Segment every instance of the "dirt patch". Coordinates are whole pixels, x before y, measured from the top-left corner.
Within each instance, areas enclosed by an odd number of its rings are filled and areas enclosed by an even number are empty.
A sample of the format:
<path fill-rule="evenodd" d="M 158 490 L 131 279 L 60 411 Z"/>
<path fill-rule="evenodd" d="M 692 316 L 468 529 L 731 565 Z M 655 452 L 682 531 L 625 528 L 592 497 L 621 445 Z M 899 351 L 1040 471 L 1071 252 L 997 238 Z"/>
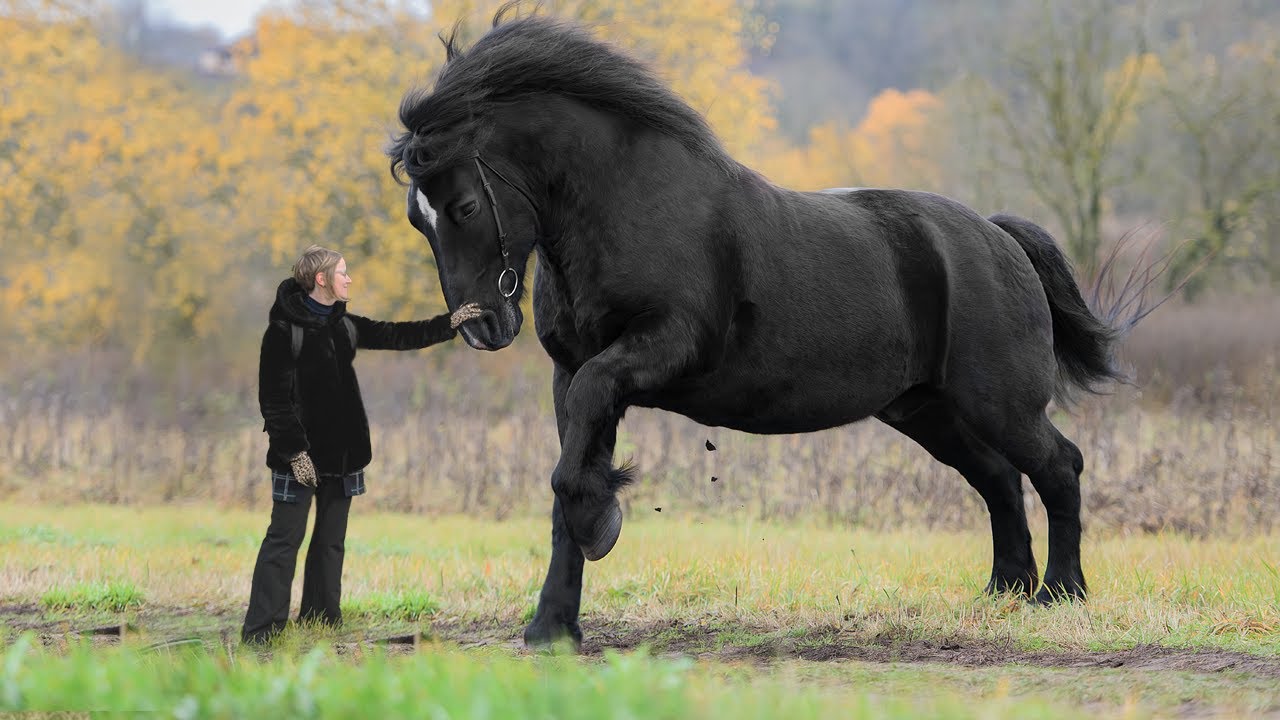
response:
<path fill-rule="evenodd" d="M 34 618 L 40 615 L 42 611 L 40 606 L 34 603 L 18 603 L 14 604 L 6 603 L 0 603 L 0 618 L 4 619 L 6 623 L 12 625 L 12 621 L 19 621 L 25 618 Z"/>
<path fill-rule="evenodd" d="M 801 632 L 779 631 L 775 628 L 734 627 L 730 633 L 720 626 L 681 622 L 664 622 L 647 625 L 590 624 L 581 650 L 584 655 L 595 656 L 607 650 L 627 650 L 645 647 L 656 654 L 671 654 L 710 660 L 767 662 L 792 658 L 816 662 L 844 660 L 878 663 L 935 663 L 977 668 L 1010 665 L 1022 665 L 1051 668 L 1118 668 L 1205 673 L 1231 672 L 1280 679 L 1280 658 L 1223 650 L 1203 650 L 1147 645 L 1116 651 L 1048 650 L 1023 650 L 1012 645 L 984 639 L 960 637 L 926 640 L 888 635 L 860 635 L 838 627 L 810 627 Z M 438 638 L 465 646 L 488 645 L 521 646 L 518 626 L 501 626 L 491 623 L 470 622 L 466 623 L 435 623 L 432 629 Z"/>
<path fill-rule="evenodd" d="M 632 650 L 644 647 L 656 655 L 674 655 L 703 660 L 761 663 L 792 659 L 820 662 L 845 660 L 875 663 L 933 663 L 976 668 L 1018 665 L 1051 668 L 1121 668 L 1202 673 L 1236 673 L 1280 680 L 1280 658 L 1224 650 L 1175 648 L 1153 645 L 1111 651 L 1055 650 L 1028 650 L 994 640 L 959 636 L 927 639 L 891 634 L 866 635 L 835 626 L 809 626 L 793 629 L 676 621 L 641 624 L 604 623 L 592 618 L 583 630 L 587 636 L 580 651 L 587 656 L 600 656 L 607 650 Z M 130 627 L 143 631 L 149 642 L 163 643 L 184 638 L 203 638 L 209 646 L 237 643 L 240 616 L 238 609 L 212 608 L 149 607 L 130 617 Z M 487 646 L 522 651 L 522 623 L 514 619 L 470 620 L 439 617 L 422 628 L 425 642 L 444 642 L 464 649 Z M 56 643 L 99 624 L 98 619 L 49 618 L 34 604 L 0 605 L 0 618 L 12 631 L 34 630 L 46 644 Z M 388 628 L 347 625 L 335 643 L 341 652 L 410 632 Z M 419 651 L 422 643 L 380 642 L 392 653 Z"/>
<path fill-rule="evenodd" d="M 1265 677 L 1280 678 L 1280 660 L 1229 651 L 1184 649 L 1147 645 L 1119 651 L 1025 651 L 984 640 L 960 639 L 945 642 L 916 640 L 901 642 L 885 642 L 877 638 L 870 643 L 838 641 L 795 653 L 798 658 L 818 661 L 844 659 L 877 662 L 941 663 L 969 667 L 987 667 L 1003 665 L 1022 665 L 1065 668 L 1121 668 L 1212 673 L 1230 671 Z"/>

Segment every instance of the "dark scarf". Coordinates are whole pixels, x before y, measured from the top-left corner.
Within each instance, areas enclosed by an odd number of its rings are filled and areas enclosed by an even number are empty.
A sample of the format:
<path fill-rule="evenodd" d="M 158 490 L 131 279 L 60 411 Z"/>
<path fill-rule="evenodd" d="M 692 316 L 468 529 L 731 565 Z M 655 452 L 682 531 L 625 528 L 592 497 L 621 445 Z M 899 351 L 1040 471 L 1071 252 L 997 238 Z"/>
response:
<path fill-rule="evenodd" d="M 304 295 L 303 301 L 307 309 L 318 316 L 325 317 L 329 316 L 334 311 L 334 306 L 321 304 L 309 295 Z"/>

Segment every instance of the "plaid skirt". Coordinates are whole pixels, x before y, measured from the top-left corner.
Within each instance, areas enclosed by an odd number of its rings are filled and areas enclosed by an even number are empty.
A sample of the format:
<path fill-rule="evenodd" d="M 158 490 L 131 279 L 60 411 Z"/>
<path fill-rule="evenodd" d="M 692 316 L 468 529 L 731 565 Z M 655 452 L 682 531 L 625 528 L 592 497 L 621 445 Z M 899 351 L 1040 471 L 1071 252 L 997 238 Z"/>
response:
<path fill-rule="evenodd" d="M 315 489 L 302 485 L 291 472 L 281 472 L 273 470 L 271 474 L 273 500 L 278 502 L 297 503 L 300 497 L 308 497 Z M 363 469 L 345 475 L 321 473 L 318 479 L 318 483 L 342 482 L 345 496 L 352 497 L 365 493 L 364 470 Z"/>

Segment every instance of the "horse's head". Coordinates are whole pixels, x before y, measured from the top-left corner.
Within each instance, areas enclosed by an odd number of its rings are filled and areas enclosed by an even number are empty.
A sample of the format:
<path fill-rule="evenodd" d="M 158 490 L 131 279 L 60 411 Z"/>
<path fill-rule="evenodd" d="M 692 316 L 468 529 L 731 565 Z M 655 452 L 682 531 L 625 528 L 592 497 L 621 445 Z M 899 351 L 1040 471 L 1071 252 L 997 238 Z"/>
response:
<path fill-rule="evenodd" d="M 406 167 L 408 177 L 407 212 L 409 222 L 426 237 L 436 261 L 441 287 L 450 311 L 470 302 L 478 304 L 483 314 L 464 323 L 459 330 L 468 344 L 475 349 L 497 350 L 509 345 L 520 331 L 523 318 L 519 306 L 525 268 L 537 237 L 536 210 L 530 196 L 510 179 L 510 170 L 504 173 L 478 153 L 423 175 Z"/>
<path fill-rule="evenodd" d="M 445 296 L 451 310 L 470 302 L 479 303 L 485 314 L 463 325 L 463 335 L 472 348 L 495 349 L 508 345 L 519 331 L 523 271 L 535 243 L 571 243 L 575 235 L 566 231 L 565 223 L 590 224 L 620 197 L 636 205 L 647 196 L 640 183 L 616 192 L 630 173 L 611 160 L 623 153 L 674 153 L 671 167 L 682 167 L 696 158 L 716 165 L 716 177 L 738 173 L 738 165 L 725 153 L 702 117 L 642 64 L 594 38 L 588 30 L 536 15 L 505 22 L 510 4 L 495 17 L 494 27 L 465 52 L 456 45 L 457 32 L 443 37 L 447 57 L 432 89 L 411 89 L 400 102 L 399 117 L 403 130 L 387 149 L 393 174 L 408 184 L 408 219 L 431 243 Z M 665 161 L 643 165 L 660 183 Z"/>

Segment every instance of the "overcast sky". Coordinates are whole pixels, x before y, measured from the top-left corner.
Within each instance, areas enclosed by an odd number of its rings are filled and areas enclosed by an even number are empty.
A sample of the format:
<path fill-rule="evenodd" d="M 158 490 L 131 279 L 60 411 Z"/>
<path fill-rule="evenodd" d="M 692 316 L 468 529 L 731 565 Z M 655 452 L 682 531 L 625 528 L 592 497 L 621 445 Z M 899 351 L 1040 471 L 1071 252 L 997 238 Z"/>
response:
<path fill-rule="evenodd" d="M 148 0 L 147 5 L 149 16 L 155 20 L 171 20 L 178 23 L 197 26 L 212 25 L 228 38 L 245 33 L 252 27 L 253 19 L 259 10 L 273 4 L 268 0 Z"/>

